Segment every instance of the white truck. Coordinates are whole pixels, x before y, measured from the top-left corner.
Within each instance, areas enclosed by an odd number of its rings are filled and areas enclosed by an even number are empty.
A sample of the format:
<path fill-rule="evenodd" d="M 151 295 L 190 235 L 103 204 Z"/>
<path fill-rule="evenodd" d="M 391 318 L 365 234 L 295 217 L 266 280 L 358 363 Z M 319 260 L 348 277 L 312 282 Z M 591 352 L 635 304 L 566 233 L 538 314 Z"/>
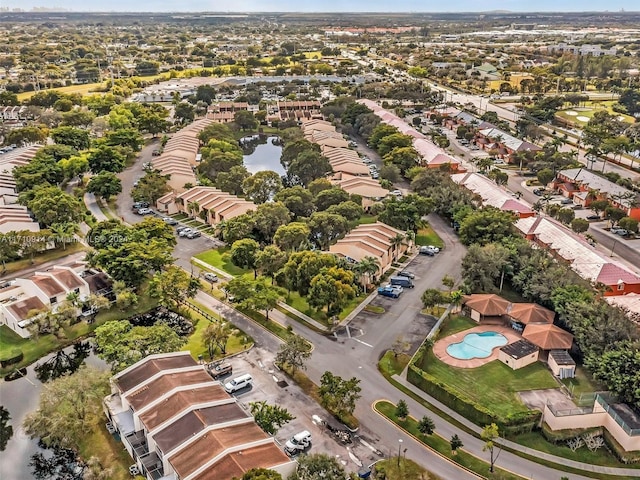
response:
<path fill-rule="evenodd" d="M 299 453 L 311 446 L 311 441 L 312 437 L 310 432 L 306 430 L 296 434 L 287 441 L 284 449 L 287 454 L 291 456 Z"/>

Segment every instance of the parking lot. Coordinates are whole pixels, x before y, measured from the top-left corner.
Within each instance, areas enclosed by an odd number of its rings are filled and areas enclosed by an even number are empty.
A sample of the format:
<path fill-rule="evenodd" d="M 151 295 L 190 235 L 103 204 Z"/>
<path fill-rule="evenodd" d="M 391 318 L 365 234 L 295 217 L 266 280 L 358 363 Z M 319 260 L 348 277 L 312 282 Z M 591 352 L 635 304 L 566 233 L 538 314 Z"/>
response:
<path fill-rule="evenodd" d="M 324 420 L 334 428 L 343 428 L 326 411 L 274 366 L 275 354 L 259 348 L 254 348 L 248 352 L 227 360 L 233 366 L 233 373 L 219 380 L 223 383 L 248 372 L 253 378 L 253 386 L 240 390 L 234 394 L 241 405 L 248 410 L 250 402 L 265 401 L 271 405 L 278 405 L 284 407 L 296 418 L 281 428 L 276 435 L 276 439 L 283 447 L 287 440 L 297 433 L 307 429 L 312 435 L 312 446 L 306 451 L 313 453 L 325 453 L 338 459 L 348 471 L 357 471 L 362 464 L 368 465 L 381 458 L 374 451 L 374 447 L 370 448 L 354 437 L 351 444 L 344 445 L 338 442 L 327 428 L 321 424 Z"/>

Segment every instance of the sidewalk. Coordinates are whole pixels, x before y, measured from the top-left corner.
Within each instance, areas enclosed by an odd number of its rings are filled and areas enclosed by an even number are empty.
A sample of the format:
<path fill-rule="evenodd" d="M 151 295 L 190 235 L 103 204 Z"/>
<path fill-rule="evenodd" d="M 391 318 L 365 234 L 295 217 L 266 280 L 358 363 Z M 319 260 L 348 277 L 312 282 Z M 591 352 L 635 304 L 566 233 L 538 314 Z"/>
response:
<path fill-rule="evenodd" d="M 627 468 L 608 467 L 583 463 L 560 457 L 537 450 L 529 448 L 508 440 L 500 438 L 496 443 L 513 450 L 544 460 L 580 470 L 618 476 L 640 477 L 640 470 Z M 478 435 L 482 432 L 482 428 L 478 426 L 437 400 L 407 381 L 405 377 L 394 375 L 392 378 L 416 395 L 442 411 L 453 418 L 461 424 Z"/>
<path fill-rule="evenodd" d="M 85 193 L 83 199 L 85 204 L 88 209 L 93 215 L 96 218 L 97 222 L 107 221 L 109 219 L 102 211 L 97 203 L 94 193 Z"/>

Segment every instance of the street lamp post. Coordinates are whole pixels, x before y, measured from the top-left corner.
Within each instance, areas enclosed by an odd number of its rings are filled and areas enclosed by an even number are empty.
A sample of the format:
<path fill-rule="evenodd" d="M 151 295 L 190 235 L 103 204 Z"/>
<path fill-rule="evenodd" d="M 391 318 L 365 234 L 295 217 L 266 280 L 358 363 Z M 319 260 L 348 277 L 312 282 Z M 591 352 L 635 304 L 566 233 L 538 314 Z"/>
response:
<path fill-rule="evenodd" d="M 400 466 L 400 460 L 401 452 L 401 448 L 403 441 L 404 440 L 400 439 L 398 441 L 398 459 L 397 463 L 399 469 Z"/>

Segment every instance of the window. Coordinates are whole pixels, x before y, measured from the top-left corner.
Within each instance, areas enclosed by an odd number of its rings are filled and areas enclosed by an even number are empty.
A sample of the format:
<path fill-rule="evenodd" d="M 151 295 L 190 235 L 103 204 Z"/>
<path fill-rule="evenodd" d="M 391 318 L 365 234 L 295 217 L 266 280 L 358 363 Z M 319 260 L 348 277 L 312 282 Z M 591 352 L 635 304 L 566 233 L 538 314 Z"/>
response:
<path fill-rule="evenodd" d="M 626 285 L 622 282 L 619 282 L 617 286 L 617 290 L 620 291 L 624 290 L 625 286 Z"/>
<path fill-rule="evenodd" d="M 57 297 L 51 297 L 49 300 L 52 305 L 57 303 Z"/>

